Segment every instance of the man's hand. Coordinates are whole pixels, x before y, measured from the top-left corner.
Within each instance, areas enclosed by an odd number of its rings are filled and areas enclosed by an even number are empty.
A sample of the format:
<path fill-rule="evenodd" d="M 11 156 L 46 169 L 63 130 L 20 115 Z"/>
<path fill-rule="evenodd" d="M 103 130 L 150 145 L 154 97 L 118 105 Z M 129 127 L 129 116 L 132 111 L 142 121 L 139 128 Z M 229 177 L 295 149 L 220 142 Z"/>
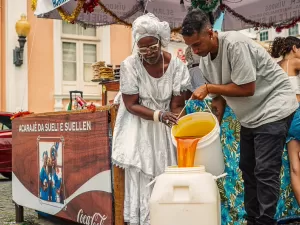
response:
<path fill-rule="evenodd" d="M 203 85 L 197 88 L 192 95 L 192 99 L 204 100 L 208 94 L 208 92 L 206 84 L 204 85 Z"/>

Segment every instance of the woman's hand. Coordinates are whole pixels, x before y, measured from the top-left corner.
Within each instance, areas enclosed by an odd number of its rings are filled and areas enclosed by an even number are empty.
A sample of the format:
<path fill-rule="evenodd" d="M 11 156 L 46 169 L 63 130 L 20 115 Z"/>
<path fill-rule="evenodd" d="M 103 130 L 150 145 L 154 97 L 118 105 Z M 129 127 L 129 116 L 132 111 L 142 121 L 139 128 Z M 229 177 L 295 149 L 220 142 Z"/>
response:
<path fill-rule="evenodd" d="M 177 117 L 179 116 L 170 112 L 161 112 L 163 113 L 162 117 L 162 121 L 160 121 L 170 127 L 174 126 L 172 125 L 177 125 L 177 120 L 178 122 Z"/>
<path fill-rule="evenodd" d="M 208 94 L 208 91 L 206 83 L 205 85 L 203 85 L 197 88 L 192 95 L 192 99 L 204 100 L 205 98 Z"/>

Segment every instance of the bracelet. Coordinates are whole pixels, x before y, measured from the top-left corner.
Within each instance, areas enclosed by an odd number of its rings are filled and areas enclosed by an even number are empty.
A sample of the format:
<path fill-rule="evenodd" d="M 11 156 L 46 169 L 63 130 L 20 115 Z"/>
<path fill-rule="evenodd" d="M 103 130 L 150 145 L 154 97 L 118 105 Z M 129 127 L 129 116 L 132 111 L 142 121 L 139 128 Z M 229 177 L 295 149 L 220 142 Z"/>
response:
<path fill-rule="evenodd" d="M 163 121 L 163 116 L 165 112 L 161 112 L 159 121 L 162 122 L 163 122 L 162 119 Z"/>
<path fill-rule="evenodd" d="M 155 122 L 159 122 L 159 117 L 160 111 L 159 110 L 155 110 L 153 116 L 153 121 Z"/>
<path fill-rule="evenodd" d="M 209 93 L 208 86 L 207 87 L 208 84 L 207 83 L 205 84 L 206 86 L 207 93 Z"/>

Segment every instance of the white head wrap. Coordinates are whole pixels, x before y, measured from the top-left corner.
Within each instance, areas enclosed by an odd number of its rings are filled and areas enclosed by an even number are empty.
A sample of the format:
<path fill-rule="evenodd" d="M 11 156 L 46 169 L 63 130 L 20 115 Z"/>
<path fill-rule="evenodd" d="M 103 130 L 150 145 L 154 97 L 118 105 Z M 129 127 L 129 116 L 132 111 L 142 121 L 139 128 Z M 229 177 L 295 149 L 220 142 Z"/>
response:
<path fill-rule="evenodd" d="M 161 22 L 160 21 L 156 16 L 151 13 L 146 14 L 139 17 L 134 21 L 132 26 L 133 34 L 133 35 L 137 43 L 141 38 L 150 36 L 156 38 L 160 40 L 163 47 L 165 47 L 169 44 L 170 40 L 170 34 L 171 32 L 169 24 L 165 21 Z"/>

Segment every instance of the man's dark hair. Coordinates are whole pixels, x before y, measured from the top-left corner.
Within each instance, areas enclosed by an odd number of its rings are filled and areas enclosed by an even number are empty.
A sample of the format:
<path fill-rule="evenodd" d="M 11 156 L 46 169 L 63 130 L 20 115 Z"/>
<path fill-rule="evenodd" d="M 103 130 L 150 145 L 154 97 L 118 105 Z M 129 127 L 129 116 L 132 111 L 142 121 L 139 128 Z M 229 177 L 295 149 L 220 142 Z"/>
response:
<path fill-rule="evenodd" d="M 191 10 L 190 10 L 184 19 L 182 26 L 182 29 L 181 34 L 184 36 L 192 36 L 195 32 L 200 33 L 205 27 L 209 26 L 211 27 L 214 22 L 214 19 L 212 14 L 208 15 L 203 11 L 200 9 L 193 9 Z"/>

